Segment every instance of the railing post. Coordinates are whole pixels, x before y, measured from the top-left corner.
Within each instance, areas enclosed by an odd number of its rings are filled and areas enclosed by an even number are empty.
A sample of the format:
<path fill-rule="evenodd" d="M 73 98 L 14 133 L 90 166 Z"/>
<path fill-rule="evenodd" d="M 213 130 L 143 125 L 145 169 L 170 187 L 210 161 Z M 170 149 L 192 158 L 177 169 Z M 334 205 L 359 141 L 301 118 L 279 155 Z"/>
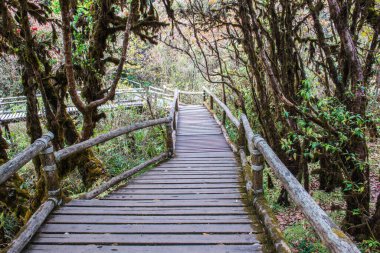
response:
<path fill-rule="evenodd" d="M 176 111 L 173 116 L 172 122 L 171 125 L 172 130 L 175 131 L 177 130 L 177 126 Z"/>
<path fill-rule="evenodd" d="M 263 178 L 264 160 L 263 156 L 259 150 L 257 149 L 256 144 L 260 141 L 264 139 L 258 135 L 255 135 L 253 139 L 256 141 L 253 144 L 253 151 L 251 154 L 251 166 L 253 174 L 253 189 L 255 197 L 257 197 L 263 194 Z"/>
<path fill-rule="evenodd" d="M 252 201 L 253 197 L 253 190 L 252 177 L 253 179 L 252 171 L 247 160 L 246 152 L 246 146 L 245 133 L 243 123 L 241 119 L 240 120 L 240 124 L 238 130 L 238 150 L 243 170 L 243 174 L 245 181 L 245 185 L 248 196 L 249 201 Z"/>
<path fill-rule="evenodd" d="M 175 111 L 178 111 L 179 109 L 179 99 L 180 99 L 179 95 L 179 91 L 176 89 L 174 94 L 176 94 L 178 91 L 178 96 L 175 103 Z"/>
<path fill-rule="evenodd" d="M 59 181 L 59 177 L 56 163 L 53 146 L 51 142 L 50 141 L 45 149 L 46 150 L 41 151 L 40 155 L 39 155 L 41 160 L 45 178 L 46 186 L 48 193 L 48 198 L 54 200 L 52 201 L 57 201 L 56 205 L 60 204 L 61 200 L 61 190 Z"/>
<path fill-rule="evenodd" d="M 210 95 L 210 109 L 213 110 L 214 109 L 214 105 L 213 100 L 214 100 L 212 95 L 211 97 Z"/>
<path fill-rule="evenodd" d="M 169 123 L 166 123 L 166 144 L 169 158 L 174 156 L 174 149 L 173 132 L 172 126 L 173 122 L 173 117 Z"/>
<path fill-rule="evenodd" d="M 175 103 L 175 113 L 174 117 L 175 119 L 175 130 L 177 131 L 178 118 L 179 106 L 179 96 L 178 96 Z M 175 93 L 179 91 L 177 90 L 176 90 Z"/>
<path fill-rule="evenodd" d="M 206 92 L 203 88 L 203 102 L 206 102 Z"/>

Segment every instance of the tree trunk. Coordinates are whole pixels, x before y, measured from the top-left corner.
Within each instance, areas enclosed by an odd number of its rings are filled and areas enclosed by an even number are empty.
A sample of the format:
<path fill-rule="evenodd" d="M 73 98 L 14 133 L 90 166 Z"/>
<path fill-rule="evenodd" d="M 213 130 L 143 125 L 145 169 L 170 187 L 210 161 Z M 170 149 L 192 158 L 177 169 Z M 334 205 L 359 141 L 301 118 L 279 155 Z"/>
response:
<path fill-rule="evenodd" d="M 319 176 L 319 189 L 327 192 L 331 192 L 338 187 L 342 186 L 343 179 L 342 175 L 341 170 L 338 166 L 325 155 L 322 154 L 319 159 L 320 169 L 318 172 Z M 330 158 L 333 159 L 335 158 Z"/>
<path fill-rule="evenodd" d="M 374 214 L 371 218 L 369 223 L 371 227 L 372 233 L 375 237 L 376 240 L 380 241 L 380 193 L 377 198 L 376 207 L 376 209 Z"/>
<path fill-rule="evenodd" d="M 27 132 L 30 138 L 31 143 L 42 136 L 42 130 L 40 121 L 38 113 L 38 102 L 36 92 L 37 86 L 32 80 L 30 76 L 30 71 L 26 68 L 22 78 L 22 82 L 24 89 L 24 95 L 26 96 L 27 104 L 26 122 Z M 34 168 L 37 178 L 35 183 L 36 187 L 36 191 L 33 197 L 31 205 L 31 210 L 36 210 L 40 205 L 42 200 L 45 195 L 45 184 L 40 161 L 38 156 L 33 159 Z"/>
<path fill-rule="evenodd" d="M 4 226 L 0 226 L 0 248 L 8 243 L 10 239 L 16 234 L 19 229 L 25 222 L 29 217 L 31 213 L 28 202 L 29 202 L 30 196 L 27 190 L 21 188 L 24 182 L 20 176 L 17 173 L 8 180 L 0 186 L 0 212 L 2 215 L 2 222 L 10 221 L 17 222 L 11 229 L 14 231 L 11 231 Z M 6 150 L 8 149 L 8 144 L 2 135 L 2 131 L 0 127 L 0 165 L 6 162 L 8 158 Z"/>

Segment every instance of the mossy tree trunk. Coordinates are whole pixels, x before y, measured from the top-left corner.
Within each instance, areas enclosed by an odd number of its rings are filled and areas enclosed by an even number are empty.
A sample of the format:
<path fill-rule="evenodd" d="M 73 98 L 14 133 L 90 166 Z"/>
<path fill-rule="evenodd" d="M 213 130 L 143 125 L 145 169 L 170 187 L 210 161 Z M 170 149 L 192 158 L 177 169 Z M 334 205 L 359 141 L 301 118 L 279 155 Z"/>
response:
<path fill-rule="evenodd" d="M 23 189 L 22 185 L 24 181 L 17 173 L 8 180 L 0 186 L 0 247 L 9 243 L 10 239 L 16 234 L 18 230 L 24 223 L 28 219 L 31 214 L 29 207 L 29 202 L 30 196 L 27 190 Z M 8 160 L 7 152 L 8 146 L 7 141 L 3 138 L 2 134 L 2 130 L 0 127 L 0 166 Z"/>

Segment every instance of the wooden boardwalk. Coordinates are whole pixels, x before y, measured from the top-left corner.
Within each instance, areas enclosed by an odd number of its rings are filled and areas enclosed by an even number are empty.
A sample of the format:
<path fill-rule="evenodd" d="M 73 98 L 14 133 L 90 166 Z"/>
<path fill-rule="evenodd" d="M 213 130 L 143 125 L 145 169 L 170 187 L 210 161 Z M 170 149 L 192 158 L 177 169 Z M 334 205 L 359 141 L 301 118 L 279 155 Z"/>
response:
<path fill-rule="evenodd" d="M 6 124 L 19 122 L 24 121 L 26 121 L 27 114 L 26 111 L 18 111 L 16 112 L 0 112 L 0 124 Z M 142 107 L 144 102 L 140 101 L 122 101 L 120 102 L 114 103 L 110 103 L 100 106 L 99 107 L 100 110 L 108 110 L 120 107 L 121 108 L 122 108 Z M 67 107 L 67 112 L 71 115 L 77 114 L 79 113 L 78 109 L 74 106 L 71 106 Z M 38 114 L 39 117 L 44 117 L 45 113 L 40 111 Z"/>
<path fill-rule="evenodd" d="M 201 106 L 180 106 L 176 150 L 176 157 L 133 179 L 126 185 L 113 192 L 103 199 L 85 200 L 73 200 L 51 214 L 24 252 L 46 252 L 63 253 L 96 252 L 173 253 L 181 252 L 204 253 L 269 252 L 263 228 L 246 203 L 240 170 L 233 154 L 223 136 L 221 130 L 207 110 Z"/>

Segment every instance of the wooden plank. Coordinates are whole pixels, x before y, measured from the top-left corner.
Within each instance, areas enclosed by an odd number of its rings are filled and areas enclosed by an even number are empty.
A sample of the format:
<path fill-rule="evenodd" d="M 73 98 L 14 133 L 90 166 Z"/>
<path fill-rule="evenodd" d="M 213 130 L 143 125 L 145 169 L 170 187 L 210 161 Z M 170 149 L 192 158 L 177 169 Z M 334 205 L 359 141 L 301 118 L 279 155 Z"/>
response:
<path fill-rule="evenodd" d="M 155 201 L 151 200 L 145 200 L 130 202 L 114 200 L 100 200 L 94 199 L 92 200 L 73 200 L 66 204 L 68 206 L 95 206 L 100 207 L 105 206 L 122 207 L 126 206 L 135 207 L 204 207 L 209 206 L 213 207 L 214 206 L 244 206 L 240 201 L 230 200 L 204 200 L 200 201 L 188 200 L 179 201 L 175 200 Z"/>
<path fill-rule="evenodd" d="M 247 214 L 235 215 L 195 215 L 191 216 L 187 215 L 177 215 L 151 216 L 129 215 L 62 215 L 52 214 L 46 223 L 75 224 L 250 224 L 251 222 Z"/>
<path fill-rule="evenodd" d="M 216 166 L 220 168 L 226 167 L 227 168 L 231 168 L 231 170 L 234 170 L 235 167 L 238 167 L 233 164 L 212 164 L 205 162 L 206 163 L 188 164 L 185 163 L 181 164 L 182 163 L 174 164 L 169 164 L 165 163 L 158 167 L 161 168 L 197 168 L 201 167 L 208 170 L 208 169 L 215 168 Z"/>
<path fill-rule="evenodd" d="M 205 177 L 211 179 L 237 179 L 240 177 L 236 174 L 226 174 L 228 175 L 218 174 L 219 173 L 205 175 L 205 174 L 196 175 L 182 174 L 169 174 L 165 173 L 167 174 L 147 174 L 140 178 L 140 180 L 169 179 L 204 179 Z"/>
<path fill-rule="evenodd" d="M 246 224 L 231 224 L 227 226 L 224 224 L 162 224 L 145 224 L 141 225 L 131 224 L 114 224 L 110 225 L 106 224 L 46 224 L 40 228 L 39 232 L 44 233 L 79 233 L 83 234 L 90 233 L 97 233 L 102 234 L 102 233 L 125 234 L 152 234 L 165 232 L 167 234 L 183 234 L 206 233 L 222 234 L 227 233 L 261 233 L 262 231 L 259 227 L 254 228 Z"/>
<path fill-rule="evenodd" d="M 174 195 L 162 195 L 158 194 L 152 195 L 143 195 L 145 196 L 137 195 L 130 195 L 122 194 L 124 195 L 116 194 L 118 195 L 111 194 L 101 199 L 107 199 L 111 200 L 115 199 L 130 200 L 132 201 L 137 200 L 185 200 L 210 199 L 208 200 L 217 199 L 242 199 L 242 196 L 239 194 L 228 193 L 230 194 L 213 194 L 207 195 L 209 194 L 195 195 L 178 195 L 180 194 Z"/>
<path fill-rule="evenodd" d="M 241 170 L 241 168 L 238 168 L 234 166 L 226 166 L 220 167 L 222 166 L 208 167 L 200 167 L 202 166 L 197 167 L 185 166 L 165 167 L 161 166 L 154 169 L 154 171 L 160 172 L 158 171 L 174 172 L 186 172 L 184 171 L 193 172 L 216 172 L 214 171 L 221 172 L 235 172 Z"/>
<path fill-rule="evenodd" d="M 205 164 L 213 166 L 216 166 L 220 164 L 223 165 L 238 166 L 237 162 L 232 160 L 227 161 L 223 160 L 217 161 L 213 161 L 211 165 L 209 160 L 198 159 L 200 160 L 190 160 L 186 161 L 180 160 L 172 160 L 165 163 L 163 165 L 167 166 L 168 165 L 179 165 L 183 164 L 188 165 L 200 165 Z"/>
<path fill-rule="evenodd" d="M 132 182 L 136 184 L 142 183 L 159 184 L 204 184 L 202 183 L 216 184 L 233 183 L 242 182 L 232 179 L 212 179 L 208 178 L 196 179 L 168 179 L 164 180 L 158 179 L 149 179 L 140 178 L 132 180 L 134 181 Z"/>
<path fill-rule="evenodd" d="M 144 176 L 171 176 L 183 176 L 185 177 L 189 175 L 190 176 L 202 176 L 204 177 L 216 175 L 217 176 L 235 176 L 239 175 L 236 170 L 232 171 L 210 171 L 206 170 L 196 171 L 175 171 L 171 170 L 167 171 L 161 171 L 153 170 L 145 173 Z"/>
<path fill-rule="evenodd" d="M 210 158 L 227 157 L 235 157 L 233 153 L 231 152 L 221 151 L 223 152 L 209 152 L 201 154 L 195 153 L 177 153 L 176 157 L 197 157 L 201 158 L 203 157 Z"/>
<path fill-rule="evenodd" d="M 176 148 L 177 152 L 185 152 L 200 153 L 216 151 L 231 151 L 231 148 L 227 147 L 223 148 L 209 147 L 208 148 L 202 147 L 197 148 L 195 147 L 182 147 L 180 148 Z"/>
<path fill-rule="evenodd" d="M 188 234 L 184 235 L 162 234 L 153 235 L 145 234 L 91 234 L 49 234 L 39 233 L 32 241 L 33 243 L 46 244 L 50 244 L 54 243 L 61 244 L 91 244 L 95 243 L 102 244 L 135 245 L 137 244 L 150 245 L 186 244 L 188 245 L 195 244 L 245 244 L 250 245 L 259 243 L 255 236 L 250 234 L 229 234 L 219 235 L 213 234 L 205 235 L 201 234 L 201 235 Z"/>
<path fill-rule="evenodd" d="M 258 244 L 248 245 L 206 245 L 201 246 L 189 245 L 157 246 L 129 246 L 113 245 L 111 246 L 103 245 L 45 245 L 31 244 L 26 252 L 35 253 L 106 253 L 124 252 L 139 253 L 206 253 L 244 253 L 251 252 L 253 253 L 262 251 L 262 247 Z"/>
<path fill-rule="evenodd" d="M 172 189 L 168 188 L 164 189 L 132 189 L 134 188 L 124 187 L 126 188 L 121 188 L 113 193 L 128 194 L 206 194 L 227 193 L 240 193 L 241 189 L 239 188 L 226 188 L 206 189 L 208 188 L 202 189 Z"/>
<path fill-rule="evenodd" d="M 174 207 L 103 207 L 73 207 L 65 206 L 56 210 L 53 214 L 71 214 L 84 215 L 88 214 L 109 215 L 222 215 L 230 215 L 243 214 L 247 211 L 242 206 L 238 207 L 184 207 L 180 208 Z"/>
<path fill-rule="evenodd" d="M 131 184 L 127 186 L 131 189 L 222 189 L 237 188 L 237 189 L 241 188 L 240 184 L 236 183 L 232 183 L 214 184 L 209 184 L 203 183 L 205 184 L 153 184 L 155 185 L 149 184 Z"/>

